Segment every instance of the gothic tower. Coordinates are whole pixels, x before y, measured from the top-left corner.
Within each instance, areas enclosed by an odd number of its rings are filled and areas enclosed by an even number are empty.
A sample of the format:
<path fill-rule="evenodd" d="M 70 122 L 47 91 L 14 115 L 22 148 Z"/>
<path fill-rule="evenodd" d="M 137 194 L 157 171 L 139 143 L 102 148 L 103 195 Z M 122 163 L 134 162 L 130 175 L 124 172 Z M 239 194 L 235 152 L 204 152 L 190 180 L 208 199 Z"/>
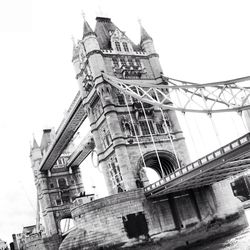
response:
<path fill-rule="evenodd" d="M 71 169 L 66 166 L 67 159 L 70 157 L 66 149 L 64 152 L 53 166 L 51 170 L 41 172 L 39 169 L 40 163 L 55 135 L 54 131 L 50 129 L 44 129 L 40 147 L 34 138 L 30 154 L 35 183 L 37 190 L 40 207 L 45 226 L 46 236 L 61 235 L 61 230 L 60 223 L 62 219 L 71 218 L 70 208 L 70 204 L 79 193 L 84 191 L 83 185 L 81 181 L 81 176 L 80 169 L 77 167 Z"/>
<path fill-rule="evenodd" d="M 145 173 L 145 168 L 152 168 L 161 176 L 172 172 L 181 165 L 189 163 L 189 156 L 183 135 L 174 111 L 168 110 L 161 110 L 148 104 L 143 103 L 129 96 L 125 95 L 107 81 L 103 75 L 108 75 L 116 79 L 122 79 L 128 81 L 137 81 L 145 84 L 149 79 L 151 83 L 157 84 L 162 82 L 162 71 L 158 55 L 155 50 L 153 40 L 141 25 L 141 40 L 139 46 L 132 42 L 109 18 L 97 17 L 95 30 L 93 31 L 88 22 L 84 19 L 83 37 L 74 46 L 72 59 L 83 101 L 91 126 L 91 131 L 93 135 L 101 168 L 104 175 L 109 194 L 113 194 L 142 187 L 148 184 L 148 179 Z"/>

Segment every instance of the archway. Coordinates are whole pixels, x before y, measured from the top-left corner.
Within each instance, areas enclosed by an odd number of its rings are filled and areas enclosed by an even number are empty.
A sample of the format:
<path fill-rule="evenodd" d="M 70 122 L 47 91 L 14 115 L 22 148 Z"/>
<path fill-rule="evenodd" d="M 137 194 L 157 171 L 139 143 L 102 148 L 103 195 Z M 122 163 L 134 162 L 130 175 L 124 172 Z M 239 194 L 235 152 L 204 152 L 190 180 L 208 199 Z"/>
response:
<path fill-rule="evenodd" d="M 143 155 L 146 166 L 145 170 L 149 183 L 157 182 L 156 181 L 163 177 L 163 175 L 167 175 L 173 173 L 178 167 L 177 161 L 175 155 L 172 153 L 168 151 L 158 151 L 159 158 L 161 163 L 161 166 L 160 166 L 157 155 L 155 151 L 152 151 L 147 153 Z M 139 163 L 139 169 L 140 169 L 145 166 L 144 165 L 142 159 L 143 158 L 140 158 Z"/>
<path fill-rule="evenodd" d="M 75 225 L 74 226 L 74 222 L 73 218 L 65 218 L 61 219 L 59 223 L 60 231 L 62 235 L 67 234 L 67 232 L 69 232 Z"/>

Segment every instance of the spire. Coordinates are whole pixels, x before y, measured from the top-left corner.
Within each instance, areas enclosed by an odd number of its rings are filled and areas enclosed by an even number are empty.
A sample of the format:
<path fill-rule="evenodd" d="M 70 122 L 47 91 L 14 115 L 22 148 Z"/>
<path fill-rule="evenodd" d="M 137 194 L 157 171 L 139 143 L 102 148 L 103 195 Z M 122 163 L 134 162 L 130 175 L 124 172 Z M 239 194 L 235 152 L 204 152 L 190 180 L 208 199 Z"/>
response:
<path fill-rule="evenodd" d="M 141 20 L 138 20 L 140 26 L 141 34 L 141 43 L 147 40 L 152 40 L 151 36 L 149 36 L 149 35 L 142 25 Z"/>
<path fill-rule="evenodd" d="M 90 34 L 94 34 L 93 30 L 92 29 L 86 20 L 85 15 L 85 13 L 82 13 L 82 14 L 84 21 L 83 34 L 83 38 L 88 35 Z"/>
<path fill-rule="evenodd" d="M 33 134 L 33 141 L 32 148 L 34 149 L 35 148 L 39 148 L 38 144 Z"/>

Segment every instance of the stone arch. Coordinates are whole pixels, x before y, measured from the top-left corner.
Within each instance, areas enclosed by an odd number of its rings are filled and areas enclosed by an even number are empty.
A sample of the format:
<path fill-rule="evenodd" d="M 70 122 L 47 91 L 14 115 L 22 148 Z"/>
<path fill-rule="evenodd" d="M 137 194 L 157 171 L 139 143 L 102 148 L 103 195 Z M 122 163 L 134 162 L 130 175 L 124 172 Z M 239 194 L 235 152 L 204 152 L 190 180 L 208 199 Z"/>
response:
<path fill-rule="evenodd" d="M 175 155 L 171 152 L 163 150 L 159 150 L 158 153 L 161 163 L 164 174 L 165 175 L 171 174 L 173 172 L 178 168 L 178 164 Z M 150 168 L 154 170 L 159 176 L 159 177 L 163 177 L 162 172 L 160 165 L 158 161 L 157 155 L 155 151 L 151 151 L 149 152 L 148 152 L 143 155 L 145 163 L 147 168 Z M 138 162 L 138 172 L 140 172 L 140 171 L 144 165 L 143 162 L 142 158 L 141 156 Z"/>
<path fill-rule="evenodd" d="M 69 224 L 72 229 L 74 222 L 73 218 L 69 209 L 65 209 L 65 210 L 56 213 L 56 221 L 59 234 L 64 234 L 65 232 L 65 228 L 68 227 L 64 224 Z M 68 222 L 69 221 L 71 222 Z"/>

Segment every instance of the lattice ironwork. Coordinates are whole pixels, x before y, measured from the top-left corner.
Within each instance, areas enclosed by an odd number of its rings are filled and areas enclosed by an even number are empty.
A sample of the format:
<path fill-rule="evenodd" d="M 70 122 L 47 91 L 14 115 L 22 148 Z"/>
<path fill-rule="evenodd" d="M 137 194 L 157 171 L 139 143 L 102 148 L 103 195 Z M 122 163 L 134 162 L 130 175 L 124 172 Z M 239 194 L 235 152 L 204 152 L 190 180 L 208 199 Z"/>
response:
<path fill-rule="evenodd" d="M 212 114 L 212 113 L 236 111 L 239 112 L 250 108 L 250 76 L 227 81 L 210 83 L 200 84 L 177 80 L 175 79 L 164 77 L 158 82 L 154 80 L 131 80 L 121 79 L 105 74 L 103 74 L 105 80 L 113 86 L 119 89 L 125 94 L 133 97 L 141 101 L 163 108 L 184 112 L 192 112 Z"/>

